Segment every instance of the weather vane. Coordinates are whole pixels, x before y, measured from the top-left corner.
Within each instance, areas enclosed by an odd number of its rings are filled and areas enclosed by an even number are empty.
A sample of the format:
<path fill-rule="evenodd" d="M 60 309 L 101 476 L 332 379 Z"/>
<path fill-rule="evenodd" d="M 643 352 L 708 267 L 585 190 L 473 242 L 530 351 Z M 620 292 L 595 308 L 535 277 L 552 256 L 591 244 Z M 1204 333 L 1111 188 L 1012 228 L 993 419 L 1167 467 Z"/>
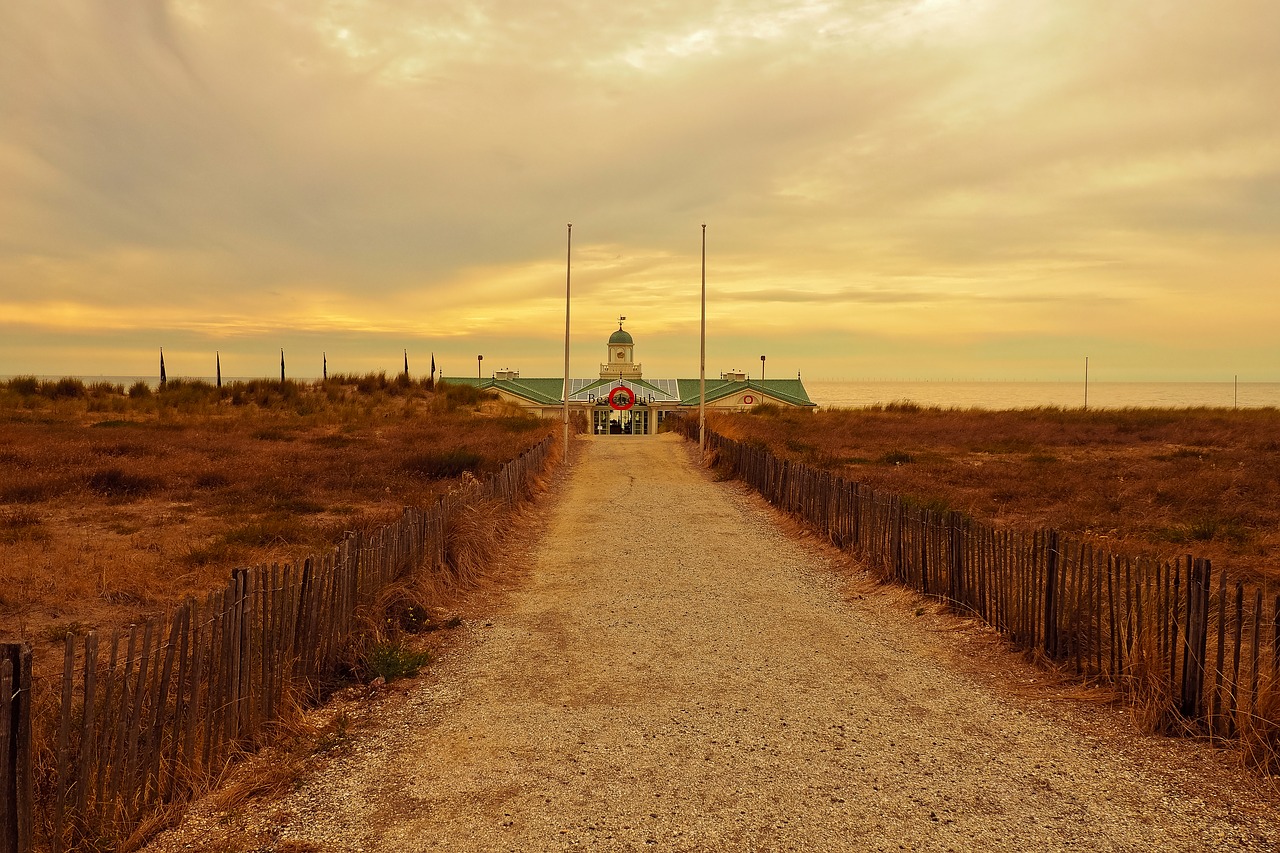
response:
<path fill-rule="evenodd" d="M 622 324 L 624 320 L 625 322 L 626 317 L 624 316 L 620 316 L 619 319 L 619 325 L 620 331 L 622 328 Z"/>

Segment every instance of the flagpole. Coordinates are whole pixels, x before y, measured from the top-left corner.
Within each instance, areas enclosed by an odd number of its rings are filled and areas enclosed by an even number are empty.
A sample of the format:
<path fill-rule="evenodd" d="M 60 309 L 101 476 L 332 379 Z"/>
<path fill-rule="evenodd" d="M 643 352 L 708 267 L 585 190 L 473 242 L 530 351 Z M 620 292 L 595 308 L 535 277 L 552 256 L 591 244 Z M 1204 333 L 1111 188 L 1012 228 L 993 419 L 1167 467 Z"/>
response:
<path fill-rule="evenodd" d="M 701 300 L 701 330 L 700 369 L 699 420 L 699 441 L 700 461 L 705 462 L 705 359 L 706 327 L 706 224 L 702 223 Z"/>
<path fill-rule="evenodd" d="M 570 386 L 569 362 L 570 348 L 570 303 L 571 281 L 571 246 L 572 226 L 570 222 L 567 226 L 566 261 L 566 309 L 565 342 L 564 383 L 563 399 L 564 403 L 563 412 L 563 447 L 567 459 L 569 447 L 569 408 Z"/>
<path fill-rule="evenodd" d="M 1088 356 L 1085 357 L 1084 378 L 1084 403 L 1083 407 L 1086 411 L 1088 407 L 1088 382 L 1089 360 Z"/>

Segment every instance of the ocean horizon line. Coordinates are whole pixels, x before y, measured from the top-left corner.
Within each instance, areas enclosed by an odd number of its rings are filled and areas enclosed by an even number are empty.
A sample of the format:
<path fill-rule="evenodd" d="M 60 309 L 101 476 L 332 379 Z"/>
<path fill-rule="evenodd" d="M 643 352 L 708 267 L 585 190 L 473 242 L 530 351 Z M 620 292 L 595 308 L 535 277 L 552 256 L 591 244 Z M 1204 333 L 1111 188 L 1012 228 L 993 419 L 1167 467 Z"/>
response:
<path fill-rule="evenodd" d="M 809 398 L 821 408 L 858 408 L 904 402 L 927 408 L 970 408 L 994 410 L 1043 408 L 1090 409 L 1162 408 L 1167 409 L 1198 408 L 1239 409 L 1280 408 L 1280 382 L 1249 380 L 1092 380 L 1086 385 L 1082 380 L 837 380 L 804 379 Z M 100 374 L 72 376 L 34 375 L 40 381 L 74 378 L 87 383 L 106 382 L 127 387 L 141 380 L 153 388 L 160 386 L 158 376 Z M 223 383 L 280 381 L 278 376 L 223 376 Z M 214 383 L 217 377 L 169 375 L 167 379 Z M 320 382 L 321 376 L 285 376 L 293 382 Z M 0 381 L 31 375 L 19 374 L 0 377 Z M 393 378 L 401 372 L 375 371 Z M 410 373 L 410 377 L 420 381 L 427 375 Z"/>

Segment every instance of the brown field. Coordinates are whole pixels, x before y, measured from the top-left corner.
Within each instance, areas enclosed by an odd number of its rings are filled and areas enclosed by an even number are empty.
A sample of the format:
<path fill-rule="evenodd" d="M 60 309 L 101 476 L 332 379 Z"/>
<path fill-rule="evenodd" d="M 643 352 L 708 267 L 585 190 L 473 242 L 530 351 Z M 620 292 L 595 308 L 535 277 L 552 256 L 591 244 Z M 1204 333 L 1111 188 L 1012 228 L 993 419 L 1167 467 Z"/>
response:
<path fill-rule="evenodd" d="M 749 414 L 711 417 L 707 426 L 733 439 L 765 442 L 777 455 L 830 470 L 879 490 L 896 493 L 936 509 L 955 509 L 1000 527 L 1019 529 L 1055 528 L 1120 554 L 1163 557 L 1189 554 L 1208 558 L 1237 577 L 1280 578 L 1280 410 L 1165 409 L 1083 411 L 1046 408 L 1013 411 L 945 410 L 903 403 L 868 408 L 811 412 L 760 407 Z"/>
<path fill-rule="evenodd" d="M 171 381 L 164 391 L 28 379 L 0 383 L 0 641 L 26 640 L 39 648 L 57 641 L 69 630 L 126 624 L 223 583 L 233 567 L 294 560 L 329 549 L 348 531 L 373 528 L 398 518 L 404 506 L 426 506 L 465 477 L 482 478 L 550 434 L 558 426 L 480 397 L 474 389 L 445 386 L 429 391 L 419 383 L 373 375 L 307 383 L 262 381 L 214 388 L 202 383 Z"/>

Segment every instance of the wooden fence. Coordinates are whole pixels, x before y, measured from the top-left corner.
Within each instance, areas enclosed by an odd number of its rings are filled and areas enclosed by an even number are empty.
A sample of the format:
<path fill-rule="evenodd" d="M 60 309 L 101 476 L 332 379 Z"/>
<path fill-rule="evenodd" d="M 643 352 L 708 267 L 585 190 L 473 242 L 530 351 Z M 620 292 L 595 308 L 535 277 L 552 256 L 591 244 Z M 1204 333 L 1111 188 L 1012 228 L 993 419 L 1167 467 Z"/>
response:
<path fill-rule="evenodd" d="M 40 843 L 53 851 L 111 848 L 163 805 L 184 799 L 221 774 L 235 755 L 270 736 L 271 724 L 290 701 L 317 695 L 341 673 L 352 638 L 368 623 L 383 592 L 409 572 L 447 567 L 446 530 L 451 518 L 486 500 L 513 505 L 530 492 L 532 481 L 545 467 L 553 444 L 549 437 L 484 481 L 442 498 L 429 510 L 406 508 L 401 519 L 369 536 L 350 534 L 332 553 L 294 565 L 235 569 L 226 587 L 183 605 L 168 617 L 99 636 L 98 632 L 67 636 L 52 758 L 54 772 L 32 796 L 30 651 L 7 646 L 0 667 L 0 741 L 0 802 L 4 822 L 0 853 L 26 853 Z"/>
<path fill-rule="evenodd" d="M 878 492 L 824 470 L 778 458 L 762 446 L 735 441 L 707 430 L 708 451 L 774 505 L 807 521 L 839 547 L 857 554 L 869 567 L 892 579 L 986 621 L 1019 646 L 1088 678 L 1112 682 L 1156 713 L 1159 730 L 1232 738 L 1245 735 L 1268 752 L 1271 763 L 1280 737 L 1280 598 L 1259 585 L 1230 580 L 1225 571 L 1214 576 L 1209 560 L 1191 558 L 1157 561 L 1112 554 L 1051 530 L 1020 532 L 994 529 L 954 511 L 934 512 L 900 496 Z"/>

